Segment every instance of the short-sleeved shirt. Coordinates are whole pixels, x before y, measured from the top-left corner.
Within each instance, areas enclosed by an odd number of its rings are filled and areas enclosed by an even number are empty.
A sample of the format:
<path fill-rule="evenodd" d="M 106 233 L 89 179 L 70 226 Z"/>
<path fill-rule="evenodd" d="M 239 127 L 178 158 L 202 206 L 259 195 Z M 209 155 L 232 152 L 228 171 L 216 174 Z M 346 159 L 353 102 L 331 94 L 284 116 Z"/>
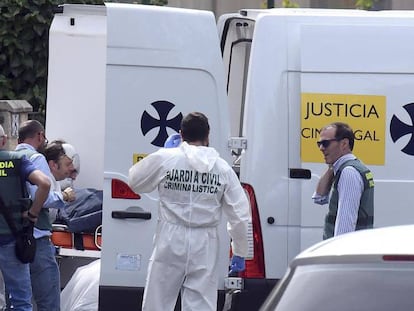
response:
<path fill-rule="evenodd" d="M 27 182 L 31 182 L 29 180 L 29 176 L 36 168 L 30 160 L 25 156 L 23 156 L 21 160 L 21 173 L 20 171 L 21 178 L 23 183 L 27 181 Z"/>
<path fill-rule="evenodd" d="M 24 155 L 21 159 L 20 174 L 22 183 L 23 185 L 26 181 L 29 182 L 29 177 L 32 172 L 36 170 L 36 168 L 30 160 L 25 156 Z M 4 245 L 9 243 L 14 240 L 14 236 L 12 235 L 0 235 L 0 245 Z"/>

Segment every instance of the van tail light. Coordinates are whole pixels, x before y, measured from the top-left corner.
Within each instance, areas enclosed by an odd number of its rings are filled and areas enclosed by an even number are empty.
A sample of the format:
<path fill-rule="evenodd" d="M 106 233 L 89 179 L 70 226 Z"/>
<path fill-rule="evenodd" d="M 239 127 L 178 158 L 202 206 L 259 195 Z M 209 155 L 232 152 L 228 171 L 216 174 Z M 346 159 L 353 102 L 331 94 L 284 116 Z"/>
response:
<path fill-rule="evenodd" d="M 111 186 L 111 192 L 112 198 L 125 199 L 138 199 L 142 198 L 139 195 L 132 191 L 130 187 L 124 182 L 120 180 L 116 179 L 112 179 Z"/>
<path fill-rule="evenodd" d="M 249 247 L 252 247 L 253 253 L 251 258 L 246 258 L 245 265 L 246 263 L 246 270 L 239 274 L 239 276 L 245 278 L 265 278 L 264 250 L 263 245 L 263 241 L 260 220 L 258 208 L 253 187 L 251 185 L 242 183 L 242 186 L 247 193 L 251 209 L 252 223 L 250 227 L 249 238 Z"/>

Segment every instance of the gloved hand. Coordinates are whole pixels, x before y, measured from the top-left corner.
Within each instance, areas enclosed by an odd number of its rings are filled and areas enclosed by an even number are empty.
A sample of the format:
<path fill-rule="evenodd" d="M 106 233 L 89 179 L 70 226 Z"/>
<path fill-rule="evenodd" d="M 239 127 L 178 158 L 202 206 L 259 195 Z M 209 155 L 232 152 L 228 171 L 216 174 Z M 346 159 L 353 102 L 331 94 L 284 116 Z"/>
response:
<path fill-rule="evenodd" d="M 173 148 L 178 147 L 181 142 L 181 135 L 179 133 L 175 133 L 175 134 L 169 136 L 165 142 L 164 145 L 165 148 Z"/>
<path fill-rule="evenodd" d="M 245 270 L 245 259 L 242 257 L 235 255 L 233 255 L 230 266 L 230 270 L 229 274 L 235 273 L 236 272 L 240 272 Z"/>

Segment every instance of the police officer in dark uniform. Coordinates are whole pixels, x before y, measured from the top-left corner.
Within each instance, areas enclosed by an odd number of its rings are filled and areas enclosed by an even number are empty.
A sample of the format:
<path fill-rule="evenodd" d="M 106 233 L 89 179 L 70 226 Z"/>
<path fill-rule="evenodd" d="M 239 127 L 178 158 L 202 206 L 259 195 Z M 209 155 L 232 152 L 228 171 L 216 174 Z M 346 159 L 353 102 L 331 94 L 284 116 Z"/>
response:
<path fill-rule="evenodd" d="M 11 215 L 13 221 L 17 230 L 21 230 L 23 222 L 28 220 L 35 223 L 39 213 L 46 199 L 50 189 L 50 181 L 48 177 L 40 171 L 36 169 L 32 163 L 25 157 L 16 152 L 4 150 L 7 140 L 3 127 L 0 124 L 0 196 L 4 205 L 2 207 L 8 210 L 7 215 Z M 6 213 L 3 209 L 0 214 L 0 270 L 2 271 L 6 289 L 9 295 L 10 304 L 10 308 L 17 311 L 32 311 L 31 297 L 32 298 L 29 264 L 21 262 L 16 256 L 15 247 L 16 241 L 14 235 L 5 218 Z M 27 195 L 25 183 L 26 181 L 39 187 L 31 204 L 27 204 Z"/>

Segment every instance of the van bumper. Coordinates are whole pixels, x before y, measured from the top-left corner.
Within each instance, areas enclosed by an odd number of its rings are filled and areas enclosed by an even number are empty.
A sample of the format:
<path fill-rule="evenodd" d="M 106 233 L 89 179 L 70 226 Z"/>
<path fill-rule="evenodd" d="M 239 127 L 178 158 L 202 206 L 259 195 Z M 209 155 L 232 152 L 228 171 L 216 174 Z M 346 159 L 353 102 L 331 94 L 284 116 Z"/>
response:
<path fill-rule="evenodd" d="M 134 310 L 141 310 L 142 299 L 144 290 L 144 288 L 133 287 L 115 286 L 99 286 L 99 300 L 98 311 L 106 311 L 121 310 L 125 311 Z"/>
<path fill-rule="evenodd" d="M 111 311 L 115 310 L 132 311 L 140 310 L 141 308 L 144 289 L 143 287 L 130 287 L 108 286 L 99 286 L 99 311 Z M 244 289 L 240 292 L 236 292 L 232 297 L 231 311 L 245 311 L 258 310 L 278 280 L 275 279 L 244 279 Z M 225 290 L 219 290 L 218 295 L 218 303 L 217 310 L 222 310 L 225 300 Z M 178 303 L 174 311 L 180 311 L 180 303 Z"/>

